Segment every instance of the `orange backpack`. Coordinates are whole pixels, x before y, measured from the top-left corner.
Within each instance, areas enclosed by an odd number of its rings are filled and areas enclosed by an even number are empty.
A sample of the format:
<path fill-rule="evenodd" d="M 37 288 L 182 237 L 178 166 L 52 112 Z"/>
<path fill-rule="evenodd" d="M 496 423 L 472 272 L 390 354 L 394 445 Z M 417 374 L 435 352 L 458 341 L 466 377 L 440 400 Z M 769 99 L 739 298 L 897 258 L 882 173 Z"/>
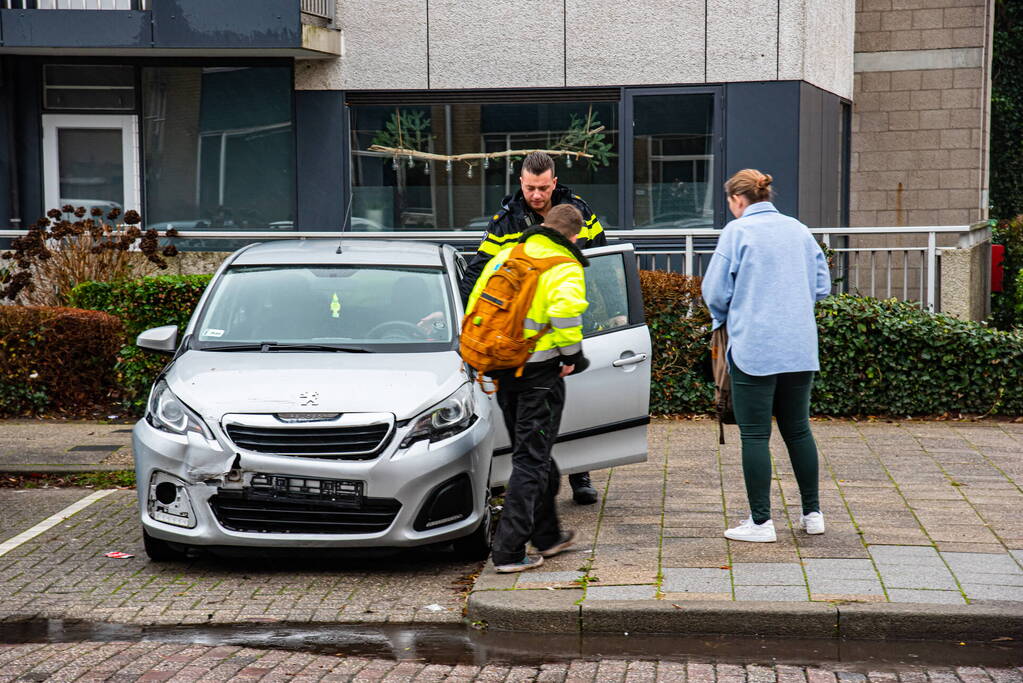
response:
<path fill-rule="evenodd" d="M 482 376 L 498 370 L 518 369 L 516 376 L 520 375 L 538 340 L 551 329 L 547 324 L 534 337 L 524 339 L 524 323 L 533 300 L 540 275 L 555 265 L 576 262 L 572 258 L 561 256 L 541 258 L 527 256 L 524 244 L 517 244 L 506 261 L 491 274 L 472 311 L 463 318 L 460 340 L 460 355 L 478 374 L 478 380 L 482 383 Z"/>

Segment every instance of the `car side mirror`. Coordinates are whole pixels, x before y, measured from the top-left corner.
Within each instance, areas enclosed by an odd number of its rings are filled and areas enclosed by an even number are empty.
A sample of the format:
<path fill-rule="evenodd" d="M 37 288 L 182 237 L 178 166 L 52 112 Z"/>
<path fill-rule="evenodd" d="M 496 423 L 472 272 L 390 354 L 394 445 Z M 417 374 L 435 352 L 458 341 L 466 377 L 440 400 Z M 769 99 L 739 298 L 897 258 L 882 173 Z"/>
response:
<path fill-rule="evenodd" d="M 136 344 L 141 348 L 167 354 L 173 354 L 177 346 L 177 341 L 178 329 L 176 325 L 167 325 L 144 331 L 137 336 Z"/>

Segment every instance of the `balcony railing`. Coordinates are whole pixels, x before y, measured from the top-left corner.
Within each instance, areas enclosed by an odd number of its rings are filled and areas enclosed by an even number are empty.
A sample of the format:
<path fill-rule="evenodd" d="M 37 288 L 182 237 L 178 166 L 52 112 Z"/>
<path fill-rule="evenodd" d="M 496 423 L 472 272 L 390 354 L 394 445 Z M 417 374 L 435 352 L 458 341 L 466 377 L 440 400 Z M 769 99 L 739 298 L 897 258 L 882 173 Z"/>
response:
<path fill-rule="evenodd" d="M 147 9 L 148 0 L 0 0 L 0 9 L 46 9 L 69 10 L 143 10 Z"/>
<path fill-rule="evenodd" d="M 92 10 L 147 10 L 153 0 L 0 0 L 0 9 L 44 9 L 75 10 L 79 9 Z M 335 11 L 335 0 L 301 0 L 301 12 L 325 19 L 329 22 L 333 22 Z"/>
<path fill-rule="evenodd" d="M 334 21 L 335 0 L 301 0 L 301 12 L 326 19 L 330 22 Z"/>

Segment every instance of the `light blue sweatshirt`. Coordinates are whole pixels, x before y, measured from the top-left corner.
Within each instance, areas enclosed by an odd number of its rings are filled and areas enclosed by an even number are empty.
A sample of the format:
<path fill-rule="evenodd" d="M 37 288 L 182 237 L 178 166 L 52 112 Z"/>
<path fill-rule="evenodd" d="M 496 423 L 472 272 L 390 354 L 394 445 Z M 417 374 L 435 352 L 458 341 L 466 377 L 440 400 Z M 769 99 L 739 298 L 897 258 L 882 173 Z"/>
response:
<path fill-rule="evenodd" d="M 769 201 L 749 205 L 741 217 L 727 224 L 722 232 L 702 283 L 702 293 L 713 318 L 714 329 L 727 322 L 730 359 L 746 374 L 760 376 L 782 373 L 819 370 L 817 329 L 813 305 L 830 294 L 831 281 L 826 258 L 806 226 L 793 218 L 783 215 Z"/>

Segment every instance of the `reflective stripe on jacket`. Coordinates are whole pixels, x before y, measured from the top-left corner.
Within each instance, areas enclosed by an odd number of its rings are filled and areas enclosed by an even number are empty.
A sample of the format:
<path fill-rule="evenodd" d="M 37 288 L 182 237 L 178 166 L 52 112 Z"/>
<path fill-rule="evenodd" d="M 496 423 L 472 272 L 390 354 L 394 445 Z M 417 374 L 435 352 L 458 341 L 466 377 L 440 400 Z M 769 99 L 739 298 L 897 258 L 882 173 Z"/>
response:
<path fill-rule="evenodd" d="M 528 362 L 537 362 L 581 352 L 582 333 L 582 316 L 588 306 L 583 266 L 577 259 L 577 255 L 545 234 L 534 234 L 526 238 L 525 247 L 526 254 L 534 258 L 545 258 L 555 256 L 567 256 L 575 260 L 571 263 L 564 263 L 554 266 L 540 276 L 535 293 L 524 323 L 524 338 L 528 339 L 537 335 L 546 325 L 550 325 L 550 330 L 538 340 L 535 350 Z M 490 276 L 508 258 L 515 243 L 507 246 L 486 264 L 469 297 L 466 311 L 471 313 Z"/>
<path fill-rule="evenodd" d="M 486 263 L 503 249 L 517 242 L 525 231 L 543 222 L 542 218 L 532 210 L 520 190 L 514 194 L 505 197 L 500 211 L 493 215 L 487 226 L 487 231 L 476 252 L 469 260 L 466 272 L 460 285 L 460 291 L 463 301 L 467 299 Z M 585 201 L 565 186 L 558 185 L 551 196 L 551 206 L 568 203 L 579 209 L 585 221 L 575 246 L 581 249 L 607 245 L 607 237 L 600 222 Z"/>

